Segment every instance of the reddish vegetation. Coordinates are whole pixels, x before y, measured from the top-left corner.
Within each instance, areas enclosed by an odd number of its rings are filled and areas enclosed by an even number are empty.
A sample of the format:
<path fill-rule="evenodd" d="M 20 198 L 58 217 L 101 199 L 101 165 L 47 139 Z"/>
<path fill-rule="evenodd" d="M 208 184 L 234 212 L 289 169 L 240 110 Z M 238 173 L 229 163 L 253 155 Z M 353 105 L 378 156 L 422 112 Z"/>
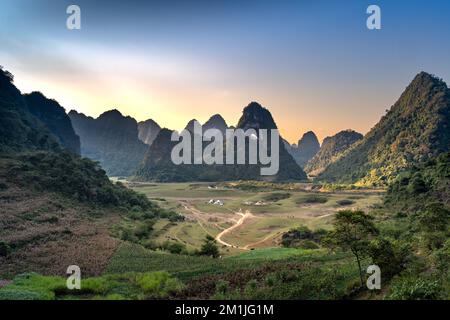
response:
<path fill-rule="evenodd" d="M 84 275 L 100 275 L 120 242 L 109 235 L 108 227 L 120 218 L 118 214 L 109 212 L 66 200 L 53 193 L 40 193 L 32 192 L 10 186 L 6 191 L 0 192 L 0 239 L 8 243 L 12 249 L 12 253 L 6 258 L 0 256 L 0 278 L 6 278 L 22 272 L 35 272 L 51 275 L 64 275 L 69 265 L 79 265 Z M 101 216 L 101 220 L 95 217 Z"/>
<path fill-rule="evenodd" d="M 259 282 L 265 280 L 268 274 L 278 271 L 285 270 L 304 270 L 305 264 L 295 263 L 282 264 L 272 263 L 261 266 L 255 269 L 251 269 L 237 270 L 234 272 L 223 274 L 202 276 L 189 282 L 184 290 L 174 297 L 178 299 L 208 299 L 215 293 L 217 284 L 220 280 L 227 281 L 230 289 L 243 288 L 251 280 L 255 280 Z"/>

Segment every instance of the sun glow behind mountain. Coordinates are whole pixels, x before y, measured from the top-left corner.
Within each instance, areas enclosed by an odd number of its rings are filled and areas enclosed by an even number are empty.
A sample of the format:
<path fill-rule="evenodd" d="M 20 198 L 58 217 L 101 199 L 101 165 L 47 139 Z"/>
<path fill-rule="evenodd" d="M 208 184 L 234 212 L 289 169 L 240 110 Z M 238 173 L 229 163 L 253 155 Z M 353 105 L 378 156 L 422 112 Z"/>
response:
<path fill-rule="evenodd" d="M 180 130 L 193 117 L 204 123 L 212 114 L 220 113 L 230 125 L 235 125 L 242 109 L 251 101 L 257 101 L 271 110 L 283 136 L 295 143 L 304 132 L 313 130 L 320 140 L 341 130 L 351 128 L 364 134 L 375 124 L 417 72 L 426 70 L 450 79 L 450 44 L 442 42 L 450 26 L 444 10 L 426 7 L 426 1 L 416 1 L 414 6 L 405 7 L 400 3 L 379 1 L 383 11 L 383 29 L 373 33 L 365 27 L 365 4 L 357 1 L 339 2 L 287 1 L 280 5 L 270 1 L 250 1 L 246 3 L 197 1 L 188 5 L 171 6 L 161 0 L 125 6 L 118 1 L 101 2 L 77 1 L 82 9 L 83 26 L 81 31 L 70 31 L 65 28 L 65 11 L 68 1 L 6 1 L 2 2 L 0 14 L 0 63 L 17 76 L 17 86 L 24 92 L 39 90 L 56 99 L 68 110 L 74 109 L 95 117 L 112 107 L 139 120 L 154 119 L 162 126 Z M 424 43 L 441 49 L 437 51 L 423 50 Z M 410 59 L 402 58 L 406 53 Z"/>

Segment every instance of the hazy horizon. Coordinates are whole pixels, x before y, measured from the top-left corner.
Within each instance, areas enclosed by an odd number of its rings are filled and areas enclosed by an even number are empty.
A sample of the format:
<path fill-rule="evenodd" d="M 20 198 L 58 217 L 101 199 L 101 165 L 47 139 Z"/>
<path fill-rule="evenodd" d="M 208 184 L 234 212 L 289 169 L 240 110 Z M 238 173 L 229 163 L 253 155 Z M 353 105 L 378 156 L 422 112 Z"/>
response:
<path fill-rule="evenodd" d="M 351 129 L 364 134 L 370 130 L 397 99 L 415 75 L 422 70 L 446 79 L 450 79 L 450 44 L 445 39 L 450 26 L 448 15 L 450 3 L 443 3 L 438 6 L 427 6 L 427 1 L 417 0 L 408 2 L 376 1 L 382 11 L 382 30 L 369 31 L 365 24 L 368 1 L 287 1 L 275 3 L 270 1 L 193 1 L 188 4 L 180 1 L 152 1 L 128 6 L 118 1 L 76 1 L 82 11 L 82 30 L 70 31 L 65 28 L 66 8 L 73 1 L 25 0 L 4 0 L 0 13 L 0 64 L 15 75 L 15 83 L 22 92 L 40 91 L 50 98 L 57 100 L 67 111 L 74 110 L 96 118 L 106 110 L 116 109 L 140 122 L 152 118 L 162 127 L 180 130 L 193 118 L 203 123 L 213 114 L 220 113 L 229 125 L 236 125 L 244 107 L 253 100 L 270 110 L 284 138 L 293 144 L 307 131 L 314 130 L 320 141 L 342 130 Z"/>

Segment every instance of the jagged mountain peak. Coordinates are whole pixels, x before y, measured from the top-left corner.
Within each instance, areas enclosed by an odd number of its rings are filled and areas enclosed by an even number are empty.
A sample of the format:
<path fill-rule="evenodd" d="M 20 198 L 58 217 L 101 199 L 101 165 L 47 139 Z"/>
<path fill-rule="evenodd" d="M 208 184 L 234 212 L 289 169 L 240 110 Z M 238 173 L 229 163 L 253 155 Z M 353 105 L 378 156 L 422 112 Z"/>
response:
<path fill-rule="evenodd" d="M 147 119 L 147 120 L 139 122 L 138 125 L 138 135 L 139 139 L 148 145 L 151 145 L 159 132 L 160 132 L 161 128 L 155 121 L 151 119 Z"/>
<path fill-rule="evenodd" d="M 437 155 L 450 149 L 450 91 L 445 82 L 437 77 L 425 72 L 420 72 L 410 83 L 397 101 L 372 129 L 368 132 L 362 141 L 348 152 L 345 156 L 330 164 L 320 176 L 320 180 L 343 182 L 355 182 L 366 185 L 387 185 L 399 172 L 421 163 Z"/>
<path fill-rule="evenodd" d="M 210 117 L 208 121 L 207 120 L 203 126 L 204 131 L 205 130 L 212 129 L 217 129 L 223 132 L 228 128 L 228 126 L 226 122 L 220 114 L 216 114 L 211 117 Z"/>
<path fill-rule="evenodd" d="M 243 109 L 243 114 L 239 120 L 237 127 L 245 130 L 250 128 L 257 129 L 277 129 L 275 122 L 269 110 L 263 107 L 257 102 L 252 102 Z"/>

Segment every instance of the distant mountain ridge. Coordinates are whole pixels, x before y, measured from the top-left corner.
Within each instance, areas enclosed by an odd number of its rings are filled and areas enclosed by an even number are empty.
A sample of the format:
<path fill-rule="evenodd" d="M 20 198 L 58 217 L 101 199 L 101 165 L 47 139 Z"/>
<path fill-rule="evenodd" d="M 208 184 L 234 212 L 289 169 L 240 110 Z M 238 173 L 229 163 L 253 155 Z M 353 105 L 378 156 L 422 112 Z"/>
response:
<path fill-rule="evenodd" d="M 167 129 L 163 129 L 148 150 L 142 163 L 136 174 L 136 179 L 146 181 L 152 180 L 159 181 L 213 181 L 236 180 L 260 180 L 264 179 L 285 180 L 302 180 L 306 179 L 306 175 L 289 154 L 280 140 L 280 149 L 279 153 L 280 165 L 278 174 L 274 177 L 269 177 L 261 176 L 260 171 L 260 165 L 249 165 L 247 160 L 245 165 L 208 165 L 204 164 L 200 165 L 186 165 L 188 164 L 177 165 L 173 164 L 170 157 L 170 152 L 177 142 L 170 141 L 171 131 Z M 276 125 L 269 111 L 257 103 L 252 101 L 243 111 L 243 114 L 238 123 L 237 128 L 245 130 L 250 129 L 277 129 Z M 222 117 L 215 115 L 202 126 L 209 129 L 213 128 L 221 130 L 225 129 L 226 124 Z M 186 127 L 186 130 L 192 130 L 195 120 L 191 120 Z M 203 142 L 203 147 L 208 144 Z"/>
<path fill-rule="evenodd" d="M 223 133 L 225 133 L 225 131 L 228 127 L 228 126 L 226 122 L 220 114 L 216 114 L 209 118 L 209 120 L 204 123 L 203 126 L 202 125 L 204 131 L 208 130 L 209 129 L 217 129 Z"/>
<path fill-rule="evenodd" d="M 303 134 L 303 135 L 296 145 L 295 144 L 291 145 L 286 141 L 285 144 L 286 148 L 293 157 L 299 166 L 304 167 L 308 161 L 316 155 L 320 148 L 320 144 L 317 137 L 313 131 L 309 131 Z"/>
<path fill-rule="evenodd" d="M 425 72 L 421 72 L 413 80 L 402 94 L 398 100 L 373 128 L 365 135 L 362 141 L 348 152 L 345 156 L 330 164 L 318 178 L 324 181 L 347 183 L 356 183 L 366 185 L 385 185 L 393 180 L 398 173 L 447 151 L 450 149 L 450 91 L 445 82 L 440 79 Z"/>
<path fill-rule="evenodd" d="M 326 137 L 323 141 L 322 145 L 320 149 L 315 156 L 308 161 L 304 169 L 309 174 L 314 176 L 322 172 L 331 163 L 337 160 L 347 150 L 355 143 L 360 140 L 363 139 L 363 135 L 353 130 L 349 129 L 348 130 L 344 130 L 330 137 Z"/>
<path fill-rule="evenodd" d="M 130 117 L 125 117 L 117 110 L 106 111 L 96 119 L 77 112 L 72 110 L 69 115 L 76 133 L 80 136 L 81 142 L 81 154 L 95 161 L 99 161 L 105 171 L 111 176 L 131 176 L 143 158 L 148 146 L 138 138 L 138 126 L 136 120 Z"/>

